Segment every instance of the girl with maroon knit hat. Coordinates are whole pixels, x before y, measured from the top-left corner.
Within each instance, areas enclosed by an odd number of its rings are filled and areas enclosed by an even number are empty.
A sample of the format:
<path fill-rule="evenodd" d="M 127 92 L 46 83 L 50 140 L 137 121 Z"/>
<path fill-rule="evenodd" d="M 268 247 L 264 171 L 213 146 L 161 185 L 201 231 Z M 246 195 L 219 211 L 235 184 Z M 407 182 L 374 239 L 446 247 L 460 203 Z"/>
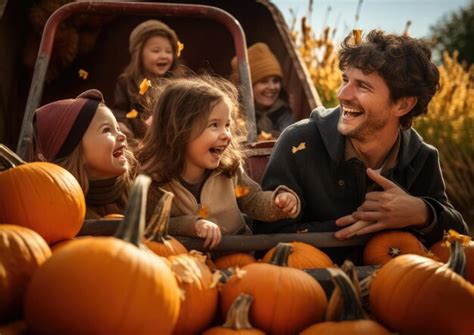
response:
<path fill-rule="evenodd" d="M 179 42 L 175 31 L 161 21 L 155 20 L 147 20 L 136 26 L 130 35 L 129 42 L 130 62 L 123 73 L 119 77 L 115 88 L 114 103 L 112 109 L 119 122 L 121 129 L 129 139 L 134 138 L 140 139 L 144 137 L 147 128 L 146 121 L 150 115 L 149 108 L 152 102 L 150 91 L 147 92 L 147 79 L 155 87 L 157 79 L 170 77 L 184 72 L 183 68 L 178 66 L 178 59 L 183 45 Z"/>
<path fill-rule="evenodd" d="M 127 138 L 121 131 L 117 121 L 111 111 L 105 104 L 101 92 L 97 90 L 87 90 L 74 99 L 68 99 L 56 101 L 43 106 L 36 110 L 34 120 L 36 152 L 39 159 L 55 163 L 65 168 L 75 176 L 82 188 L 86 198 L 87 211 L 86 218 L 99 218 L 108 214 L 123 213 L 126 204 L 132 177 L 132 171 L 135 165 L 132 154 L 127 150 Z"/>

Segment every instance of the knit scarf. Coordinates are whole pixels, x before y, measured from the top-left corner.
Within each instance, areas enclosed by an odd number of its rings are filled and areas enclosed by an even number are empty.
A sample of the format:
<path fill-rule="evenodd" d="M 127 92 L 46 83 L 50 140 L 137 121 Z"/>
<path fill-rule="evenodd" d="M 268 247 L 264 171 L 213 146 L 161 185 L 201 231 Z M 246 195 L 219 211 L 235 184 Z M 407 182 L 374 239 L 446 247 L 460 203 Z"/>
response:
<path fill-rule="evenodd" d="M 262 110 L 256 108 L 257 129 L 260 131 L 265 131 L 263 132 L 271 133 L 271 131 L 275 129 L 274 128 L 272 121 L 269 116 L 271 114 L 275 112 L 285 105 L 284 101 L 280 99 L 277 99 L 275 103 L 268 109 Z"/>
<path fill-rule="evenodd" d="M 115 177 L 114 178 L 99 180 L 89 180 L 89 188 L 88 192 L 86 196 L 86 204 L 93 206 L 99 206 L 115 202 L 120 198 L 123 192 L 124 182 L 123 178 Z"/>

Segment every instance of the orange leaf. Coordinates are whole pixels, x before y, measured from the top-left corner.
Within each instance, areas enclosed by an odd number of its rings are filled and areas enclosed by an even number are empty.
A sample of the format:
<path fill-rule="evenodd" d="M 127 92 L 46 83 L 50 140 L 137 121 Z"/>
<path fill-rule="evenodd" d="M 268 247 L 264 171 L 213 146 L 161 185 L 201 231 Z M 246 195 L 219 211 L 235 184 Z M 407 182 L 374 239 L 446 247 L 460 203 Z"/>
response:
<path fill-rule="evenodd" d="M 261 141 L 269 140 L 274 139 L 273 135 L 270 133 L 264 132 L 266 131 L 261 131 L 259 135 L 258 136 L 258 140 Z"/>
<path fill-rule="evenodd" d="M 80 69 L 79 69 L 78 73 L 80 78 L 84 79 L 85 81 L 88 77 L 88 72 L 86 70 Z"/>
<path fill-rule="evenodd" d="M 181 53 L 184 49 L 184 44 L 179 41 L 177 41 L 177 58 L 179 58 L 181 54 Z"/>
<path fill-rule="evenodd" d="M 301 142 L 297 147 L 293 146 L 292 147 L 292 153 L 294 154 L 299 151 L 303 150 L 307 147 L 305 147 L 305 142 Z"/>
<path fill-rule="evenodd" d="M 356 45 L 360 45 L 362 41 L 362 29 L 353 29 L 353 34 L 354 42 Z"/>
<path fill-rule="evenodd" d="M 203 219 L 207 219 L 209 216 L 209 209 L 207 205 L 200 205 L 200 206 L 197 213 L 198 216 Z"/>
<path fill-rule="evenodd" d="M 133 119 L 137 117 L 138 115 L 138 111 L 134 109 L 131 110 L 131 111 L 126 114 L 126 118 L 131 119 Z"/>
<path fill-rule="evenodd" d="M 237 185 L 235 188 L 235 194 L 236 198 L 238 198 L 246 196 L 248 193 L 249 195 L 250 190 L 249 188 L 245 186 Z"/>
<path fill-rule="evenodd" d="M 146 78 L 140 83 L 139 88 L 139 93 L 140 95 L 144 95 L 148 90 L 151 86 L 151 81 Z"/>

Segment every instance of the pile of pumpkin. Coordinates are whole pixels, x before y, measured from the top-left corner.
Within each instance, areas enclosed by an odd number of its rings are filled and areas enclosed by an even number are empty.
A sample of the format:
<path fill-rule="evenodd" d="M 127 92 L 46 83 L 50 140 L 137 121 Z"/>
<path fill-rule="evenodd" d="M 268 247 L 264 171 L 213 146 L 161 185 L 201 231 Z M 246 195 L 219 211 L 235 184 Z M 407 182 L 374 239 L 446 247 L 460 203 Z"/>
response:
<path fill-rule="evenodd" d="M 4 154 L 0 149 L 0 214 L 0 325 L 0 334 L 42 333 L 53 334 L 87 333 L 116 334 L 223 334 L 235 332 L 254 334 L 388 334 L 392 331 L 408 334 L 470 334 L 474 332 L 474 242 L 453 232 L 433 250 L 446 264 L 431 259 L 418 241 L 409 245 L 420 250 L 406 250 L 424 255 L 404 254 L 408 237 L 397 240 L 402 244 L 395 246 L 391 234 L 409 234 L 398 232 L 385 233 L 375 236 L 367 245 L 366 261 L 385 264 L 363 283 L 359 282 L 353 267 L 338 269 L 327 256 L 315 247 L 301 243 L 280 244 L 268 252 L 262 261 L 257 262 L 248 254 L 226 254 L 212 263 L 199 253 L 189 252 L 177 241 L 166 234 L 172 195 L 165 193 L 144 233 L 146 196 L 150 180 L 145 176 L 138 176 L 132 189 L 126 214 L 114 237 L 75 237 L 81 226 L 85 210 L 84 197 L 77 182 L 67 171 L 48 163 L 23 163 Z M 328 299 L 321 285 L 302 268 L 327 268 L 335 287 Z M 380 251 L 385 258 L 389 247 L 393 260 L 370 260 L 384 242 L 392 241 Z M 367 298 L 364 292 L 368 292 L 370 313 L 363 309 L 360 300 Z"/>

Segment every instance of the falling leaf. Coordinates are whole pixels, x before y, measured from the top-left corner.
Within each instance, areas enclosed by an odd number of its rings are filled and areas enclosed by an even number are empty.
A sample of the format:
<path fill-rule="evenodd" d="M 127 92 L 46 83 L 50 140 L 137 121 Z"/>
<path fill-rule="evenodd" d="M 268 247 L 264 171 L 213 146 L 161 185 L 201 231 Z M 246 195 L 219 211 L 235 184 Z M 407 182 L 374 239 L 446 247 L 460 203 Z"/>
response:
<path fill-rule="evenodd" d="M 140 95 L 144 95 L 148 90 L 151 86 L 151 81 L 146 78 L 140 83 L 139 88 L 139 93 Z"/>
<path fill-rule="evenodd" d="M 360 45 L 362 41 L 362 29 L 353 29 L 353 34 L 354 42 L 356 45 Z"/>
<path fill-rule="evenodd" d="M 270 133 L 264 132 L 266 131 L 261 131 L 259 135 L 258 136 L 258 141 L 261 141 L 270 140 L 274 139 L 273 135 Z"/>
<path fill-rule="evenodd" d="M 86 80 L 88 77 L 88 73 L 87 71 L 83 69 L 79 69 L 78 74 L 79 72 L 79 77 L 83 79 L 84 80 Z"/>
<path fill-rule="evenodd" d="M 207 205 L 200 205 L 200 206 L 197 213 L 198 216 L 203 219 L 207 219 L 209 216 L 209 209 Z"/>
<path fill-rule="evenodd" d="M 237 265 L 234 269 L 234 274 L 237 278 L 241 279 L 246 275 L 247 271 L 245 270 L 240 269 Z"/>
<path fill-rule="evenodd" d="M 131 119 L 133 119 L 137 117 L 138 115 L 138 111 L 134 109 L 131 110 L 131 111 L 126 114 L 126 118 Z"/>
<path fill-rule="evenodd" d="M 306 148 L 305 143 L 306 142 L 301 142 L 297 147 L 293 146 L 292 147 L 292 153 L 294 154 L 299 151 L 304 150 Z"/>
<path fill-rule="evenodd" d="M 451 229 L 446 233 L 445 234 L 444 241 L 442 244 L 447 247 L 450 247 L 451 243 L 457 240 L 458 241 L 462 243 L 464 245 L 468 245 L 471 240 L 471 237 L 464 235 L 461 234 Z"/>
<path fill-rule="evenodd" d="M 177 41 L 177 58 L 179 58 L 181 54 L 181 53 L 184 49 L 184 44 L 179 41 Z"/>
<path fill-rule="evenodd" d="M 250 189 L 249 188 L 245 186 L 237 185 L 235 188 L 235 194 L 236 198 L 244 197 L 250 193 Z"/>

